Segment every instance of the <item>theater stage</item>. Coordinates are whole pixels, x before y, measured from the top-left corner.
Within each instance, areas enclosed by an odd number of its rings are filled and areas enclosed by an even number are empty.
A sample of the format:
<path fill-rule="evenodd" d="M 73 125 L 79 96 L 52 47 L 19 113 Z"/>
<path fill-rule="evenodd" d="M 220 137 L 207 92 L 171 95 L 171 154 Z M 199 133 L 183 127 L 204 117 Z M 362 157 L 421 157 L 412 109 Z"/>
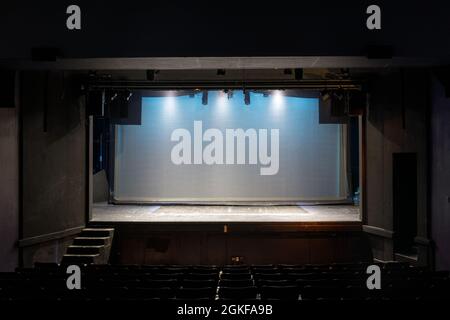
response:
<path fill-rule="evenodd" d="M 166 223 L 176 223 L 209 222 L 213 223 L 230 222 L 246 222 L 250 223 L 269 222 L 273 223 L 278 222 L 288 223 L 309 222 L 360 222 L 360 216 L 359 207 L 347 204 L 331 205 L 322 204 L 320 205 L 248 205 L 171 205 L 118 205 L 103 203 L 94 203 L 93 205 L 91 222 L 143 222 Z"/>

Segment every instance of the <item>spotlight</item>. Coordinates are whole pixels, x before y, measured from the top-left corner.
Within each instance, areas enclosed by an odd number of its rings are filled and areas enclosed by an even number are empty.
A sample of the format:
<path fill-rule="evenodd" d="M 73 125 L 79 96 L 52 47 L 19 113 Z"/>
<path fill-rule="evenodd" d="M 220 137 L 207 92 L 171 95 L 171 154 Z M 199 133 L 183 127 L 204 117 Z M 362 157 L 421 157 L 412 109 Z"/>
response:
<path fill-rule="evenodd" d="M 208 91 L 204 90 L 202 93 L 202 105 L 207 105 L 208 103 Z"/>
<path fill-rule="evenodd" d="M 250 105 L 250 92 L 246 90 L 244 90 L 244 101 L 245 105 Z"/>
<path fill-rule="evenodd" d="M 129 101 L 133 94 L 131 91 L 127 91 L 125 97 L 126 101 Z"/>
<path fill-rule="evenodd" d="M 324 90 L 322 91 L 321 92 L 321 96 L 323 102 L 324 100 L 324 102 L 330 99 L 330 95 L 329 91 L 325 90 Z"/>
<path fill-rule="evenodd" d="M 334 98 L 338 99 L 339 100 L 343 100 L 345 94 L 343 90 L 338 90 L 340 91 L 334 91 L 333 94 Z"/>
<path fill-rule="evenodd" d="M 112 95 L 110 98 L 110 101 L 114 101 L 118 96 L 118 93 L 116 92 L 113 94 Z"/>

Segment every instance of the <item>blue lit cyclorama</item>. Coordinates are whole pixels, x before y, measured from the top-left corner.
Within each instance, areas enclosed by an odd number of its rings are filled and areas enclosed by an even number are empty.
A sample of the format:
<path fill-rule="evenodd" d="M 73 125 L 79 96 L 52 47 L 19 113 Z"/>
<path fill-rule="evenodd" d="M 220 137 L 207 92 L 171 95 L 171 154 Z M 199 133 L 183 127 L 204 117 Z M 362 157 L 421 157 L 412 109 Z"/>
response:
<path fill-rule="evenodd" d="M 283 91 L 275 91 L 267 97 L 260 93 L 250 92 L 250 105 L 244 105 L 244 95 L 242 91 L 234 91 L 230 100 L 223 91 L 208 91 L 208 105 L 202 105 L 202 94 L 175 96 L 169 92 L 163 97 L 144 97 L 142 101 L 142 125 L 116 125 L 116 134 L 114 186 L 114 199 L 118 202 L 187 201 L 270 201 L 333 200 L 347 197 L 342 131 L 342 124 L 319 124 L 318 99 L 283 96 Z"/>

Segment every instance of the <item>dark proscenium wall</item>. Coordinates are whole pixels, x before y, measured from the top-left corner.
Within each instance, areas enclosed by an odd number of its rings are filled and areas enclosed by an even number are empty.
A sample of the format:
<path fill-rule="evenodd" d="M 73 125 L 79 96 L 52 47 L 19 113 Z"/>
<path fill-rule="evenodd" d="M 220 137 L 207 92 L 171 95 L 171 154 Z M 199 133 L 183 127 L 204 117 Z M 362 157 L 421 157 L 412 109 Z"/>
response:
<path fill-rule="evenodd" d="M 431 176 L 432 180 L 431 187 L 431 215 L 432 235 L 435 245 L 436 268 L 450 270 L 450 98 L 445 96 L 443 85 L 433 78 L 432 87 L 432 101 L 431 124 Z"/>
<path fill-rule="evenodd" d="M 371 81 L 369 105 L 367 110 L 366 133 L 366 196 L 364 222 L 364 230 L 370 234 L 374 257 L 383 260 L 391 260 L 395 259 L 394 244 L 394 226 L 393 153 L 416 153 L 417 159 L 417 216 L 411 219 L 417 219 L 417 235 L 414 242 L 418 248 L 418 263 L 426 263 L 428 256 L 427 208 L 427 114 L 429 107 L 429 75 L 427 71 L 420 69 L 410 69 L 406 70 L 395 70 L 378 75 Z"/>
<path fill-rule="evenodd" d="M 23 259 L 25 266 L 37 261 L 59 261 L 70 238 L 84 226 L 86 209 L 86 151 L 86 123 L 84 97 L 80 89 L 81 85 L 76 76 L 66 72 L 23 72 L 21 76 L 21 99 L 23 136 L 22 145 L 22 238 L 19 244 L 24 247 Z"/>
<path fill-rule="evenodd" d="M 18 159 L 18 140 L 19 136 L 18 125 L 18 106 L 11 108 L 3 108 L 4 106 L 0 105 L 0 199 L 0 272 L 7 271 L 13 271 L 18 263 L 18 250 L 17 250 L 19 214 L 18 199 L 19 182 Z M 5 100 L 0 103 L 5 103 Z"/>

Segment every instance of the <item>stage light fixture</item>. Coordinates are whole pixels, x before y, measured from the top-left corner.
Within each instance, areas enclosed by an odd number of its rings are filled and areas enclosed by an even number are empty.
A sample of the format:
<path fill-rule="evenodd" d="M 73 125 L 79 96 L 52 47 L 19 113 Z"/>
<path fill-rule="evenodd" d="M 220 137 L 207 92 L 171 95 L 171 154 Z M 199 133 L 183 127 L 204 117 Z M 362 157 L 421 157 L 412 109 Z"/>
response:
<path fill-rule="evenodd" d="M 244 101 L 245 105 L 250 105 L 250 92 L 248 90 L 244 90 Z"/>
<path fill-rule="evenodd" d="M 113 101 L 118 97 L 118 93 L 116 91 L 115 93 L 111 95 L 110 100 L 111 101 Z"/>
<path fill-rule="evenodd" d="M 205 89 L 202 93 L 202 105 L 207 105 L 208 103 L 208 91 L 206 90 Z"/>
<path fill-rule="evenodd" d="M 131 91 L 127 91 L 126 94 L 126 101 L 129 101 L 131 98 L 133 94 Z"/>
<path fill-rule="evenodd" d="M 321 98 L 323 102 L 324 100 L 324 102 L 330 99 L 330 92 L 328 90 L 324 90 L 322 91 L 321 92 Z"/>

